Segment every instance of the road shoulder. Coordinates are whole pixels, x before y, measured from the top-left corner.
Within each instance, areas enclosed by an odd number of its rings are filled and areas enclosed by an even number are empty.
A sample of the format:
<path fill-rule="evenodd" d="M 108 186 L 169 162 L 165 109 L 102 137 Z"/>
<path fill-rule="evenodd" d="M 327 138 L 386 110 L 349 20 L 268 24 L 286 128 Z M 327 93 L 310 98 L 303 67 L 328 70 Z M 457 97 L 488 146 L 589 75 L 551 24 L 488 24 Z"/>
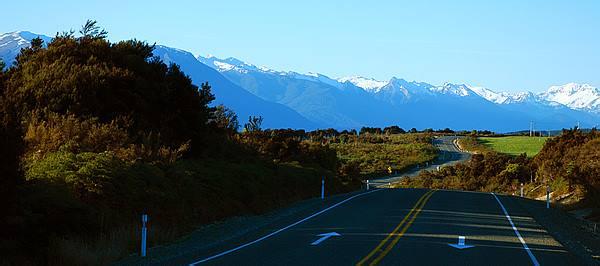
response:
<path fill-rule="evenodd" d="M 503 201 L 507 201 L 514 208 L 519 208 L 530 215 L 542 226 L 547 230 L 549 234 L 559 242 L 567 249 L 581 259 L 583 263 L 590 265 L 596 265 L 600 264 L 600 238 L 586 230 L 583 222 L 563 211 L 556 208 L 546 209 L 544 202 L 511 196 L 503 196 Z"/>
<path fill-rule="evenodd" d="M 156 265 L 173 264 L 174 262 L 185 261 L 191 258 L 195 258 L 200 254 L 223 249 L 223 247 L 239 244 L 253 240 L 270 232 L 275 228 L 291 223 L 326 208 L 334 205 L 350 197 L 366 192 L 365 190 L 361 190 L 349 193 L 335 195 L 322 200 L 319 198 L 313 198 L 298 202 L 263 215 L 233 217 L 223 221 L 200 227 L 186 236 L 170 244 L 153 247 L 148 250 L 148 257 L 142 258 L 137 254 L 133 254 L 114 264 L 116 265 Z"/>

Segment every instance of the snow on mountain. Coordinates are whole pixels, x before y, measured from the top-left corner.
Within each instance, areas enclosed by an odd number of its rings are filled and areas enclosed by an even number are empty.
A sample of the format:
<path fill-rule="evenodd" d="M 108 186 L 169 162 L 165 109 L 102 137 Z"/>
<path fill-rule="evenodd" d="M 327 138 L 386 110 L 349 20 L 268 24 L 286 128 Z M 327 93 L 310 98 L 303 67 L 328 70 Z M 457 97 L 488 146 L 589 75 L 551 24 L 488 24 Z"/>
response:
<path fill-rule="evenodd" d="M 50 42 L 52 38 L 42 35 L 35 34 L 27 31 L 16 31 L 14 32 L 6 33 L 0 35 L 0 59 L 8 66 L 12 64 L 14 60 L 21 50 L 23 48 L 29 47 L 32 39 L 39 37 L 44 41 L 44 45 Z"/>
<path fill-rule="evenodd" d="M 362 126 L 386 126 L 394 124 L 404 127 L 430 128 L 487 129 L 499 131 L 515 131 L 533 120 L 547 128 L 572 127 L 577 121 L 593 126 L 600 120 L 600 90 L 587 84 L 570 83 L 560 86 L 553 86 L 543 93 L 522 92 L 518 93 L 497 92 L 487 88 L 460 84 L 445 83 L 439 86 L 427 83 L 394 78 L 384 81 L 358 76 L 353 76 L 334 79 L 322 74 L 309 72 L 305 74 L 291 71 L 280 71 L 244 62 L 235 58 L 197 57 L 186 51 L 158 45 L 153 53 L 167 63 L 177 63 L 196 84 L 209 80 L 217 97 L 216 104 L 222 103 L 234 109 L 242 118 L 252 114 L 265 116 L 266 127 L 295 127 L 312 128 L 316 127 L 354 128 Z M 0 34 L 0 59 L 10 65 L 21 49 L 29 46 L 31 39 L 39 36 L 47 43 L 51 41 L 50 37 L 23 31 Z"/>
<path fill-rule="evenodd" d="M 337 79 L 337 81 L 342 83 L 349 82 L 353 84 L 358 87 L 362 88 L 368 91 L 378 92 L 381 88 L 388 84 L 390 82 L 383 81 L 379 81 L 371 78 L 367 78 L 359 76 L 351 76 L 349 77 L 345 77 Z"/>
<path fill-rule="evenodd" d="M 599 89 L 588 84 L 569 83 L 561 86 L 551 86 L 546 92 L 539 94 L 540 97 L 549 101 L 558 102 L 574 109 L 590 111 L 600 113 L 600 89 Z"/>
<path fill-rule="evenodd" d="M 336 87 L 341 87 L 341 84 L 337 81 L 319 73 L 310 72 L 305 74 L 298 73 L 293 71 L 277 71 L 264 66 L 258 66 L 251 64 L 245 62 L 235 58 L 220 59 L 213 56 L 203 57 L 198 55 L 197 59 L 201 62 L 209 66 L 214 68 L 220 72 L 235 71 L 241 73 L 246 74 L 252 71 L 283 76 L 291 78 L 320 82 Z"/>
<path fill-rule="evenodd" d="M 441 86 L 433 87 L 429 90 L 440 93 L 463 97 L 473 95 L 471 90 L 466 85 L 462 84 L 454 84 L 446 82 Z"/>
<path fill-rule="evenodd" d="M 480 96 L 494 103 L 498 104 L 502 104 L 509 100 L 511 96 L 510 94 L 501 92 L 499 93 L 483 87 L 479 87 L 471 86 L 469 88 L 474 92 Z"/>

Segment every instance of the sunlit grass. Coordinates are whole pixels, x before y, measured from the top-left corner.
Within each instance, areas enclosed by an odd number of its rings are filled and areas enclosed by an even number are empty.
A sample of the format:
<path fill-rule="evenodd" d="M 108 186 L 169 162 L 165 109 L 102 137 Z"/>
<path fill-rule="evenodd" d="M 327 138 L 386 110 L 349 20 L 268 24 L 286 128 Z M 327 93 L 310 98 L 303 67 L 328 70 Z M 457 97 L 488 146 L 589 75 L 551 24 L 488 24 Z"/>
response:
<path fill-rule="evenodd" d="M 347 143 L 336 143 L 331 145 L 337 152 L 338 156 L 342 162 L 347 162 L 354 161 L 360 163 L 361 174 L 369 176 L 386 175 L 389 167 L 394 171 L 400 172 L 416 164 L 422 164 L 435 159 L 437 155 L 437 150 L 431 143 L 429 138 L 421 134 L 397 134 L 388 136 L 384 135 L 379 137 L 383 139 L 382 143 L 349 142 Z"/>
<path fill-rule="evenodd" d="M 481 143 L 489 147 L 498 152 L 513 155 L 519 155 L 523 153 L 526 153 L 528 157 L 532 157 L 539 153 L 548 137 L 540 137 L 518 136 L 509 136 L 505 137 L 483 137 L 477 138 Z"/>

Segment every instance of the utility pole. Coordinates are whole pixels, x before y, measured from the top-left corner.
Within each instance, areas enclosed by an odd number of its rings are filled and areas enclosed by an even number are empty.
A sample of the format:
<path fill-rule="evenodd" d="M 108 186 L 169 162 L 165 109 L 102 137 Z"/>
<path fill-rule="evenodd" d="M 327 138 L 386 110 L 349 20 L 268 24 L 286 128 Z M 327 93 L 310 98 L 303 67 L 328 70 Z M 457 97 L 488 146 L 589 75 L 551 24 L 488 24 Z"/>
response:
<path fill-rule="evenodd" d="M 533 130 L 533 121 L 530 121 L 530 137 L 532 137 L 533 133 L 532 134 Z"/>

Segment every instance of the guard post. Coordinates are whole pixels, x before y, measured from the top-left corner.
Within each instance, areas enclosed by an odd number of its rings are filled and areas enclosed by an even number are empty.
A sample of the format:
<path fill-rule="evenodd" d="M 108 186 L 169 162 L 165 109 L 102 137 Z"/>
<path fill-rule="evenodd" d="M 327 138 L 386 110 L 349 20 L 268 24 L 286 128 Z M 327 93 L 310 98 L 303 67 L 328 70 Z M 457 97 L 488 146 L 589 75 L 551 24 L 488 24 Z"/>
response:
<path fill-rule="evenodd" d="M 325 185 L 324 177 L 323 175 L 322 179 L 321 190 L 321 199 L 324 199 L 325 190 L 324 183 Z"/>
<path fill-rule="evenodd" d="M 141 257 L 146 257 L 147 237 L 147 229 L 148 215 L 146 214 L 142 214 L 142 222 L 141 241 Z"/>
<path fill-rule="evenodd" d="M 551 186 L 547 185 L 547 195 L 546 200 L 547 198 L 546 203 L 546 208 L 549 209 L 550 207 L 550 187 Z"/>

